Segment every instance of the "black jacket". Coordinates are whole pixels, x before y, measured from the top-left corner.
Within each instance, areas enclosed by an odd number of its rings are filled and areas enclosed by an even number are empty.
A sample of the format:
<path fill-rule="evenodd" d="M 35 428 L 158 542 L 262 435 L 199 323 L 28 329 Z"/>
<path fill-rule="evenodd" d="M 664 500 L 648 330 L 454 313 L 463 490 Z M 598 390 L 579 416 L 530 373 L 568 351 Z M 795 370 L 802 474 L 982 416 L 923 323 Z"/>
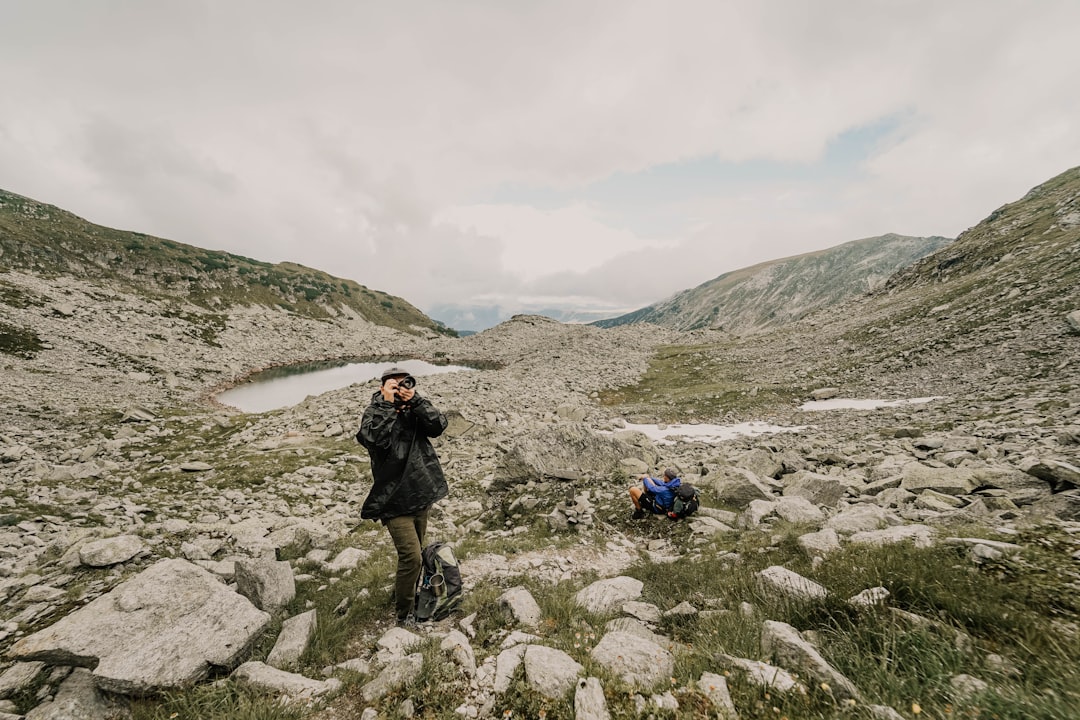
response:
<path fill-rule="evenodd" d="M 405 407 L 399 408 L 383 398 L 381 392 L 376 392 L 364 414 L 356 438 L 369 452 L 374 483 L 362 506 L 361 515 L 363 519 L 383 520 L 419 512 L 448 494 L 448 486 L 436 452 L 429 439 L 441 435 L 447 426 L 447 418 L 426 399 L 416 395 Z"/>

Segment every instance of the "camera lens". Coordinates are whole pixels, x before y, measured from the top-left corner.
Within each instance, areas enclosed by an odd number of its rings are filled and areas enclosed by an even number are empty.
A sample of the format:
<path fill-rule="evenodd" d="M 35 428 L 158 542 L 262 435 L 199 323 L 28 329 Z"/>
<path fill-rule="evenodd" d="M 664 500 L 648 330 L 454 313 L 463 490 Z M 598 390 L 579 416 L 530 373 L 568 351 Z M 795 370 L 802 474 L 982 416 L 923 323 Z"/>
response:
<path fill-rule="evenodd" d="M 398 387 L 405 389 L 411 389 L 415 387 L 416 381 L 414 377 L 410 376 L 406 376 L 399 381 Z"/>

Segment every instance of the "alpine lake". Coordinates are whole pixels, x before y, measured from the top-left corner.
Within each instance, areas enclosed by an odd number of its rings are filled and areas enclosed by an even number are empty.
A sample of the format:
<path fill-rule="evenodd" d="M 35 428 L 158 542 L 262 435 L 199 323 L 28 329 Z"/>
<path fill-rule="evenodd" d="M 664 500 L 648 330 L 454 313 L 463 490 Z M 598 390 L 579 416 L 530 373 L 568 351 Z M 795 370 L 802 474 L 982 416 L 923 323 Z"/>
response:
<path fill-rule="evenodd" d="M 215 401 L 248 413 L 260 413 L 292 406 L 302 402 L 305 398 L 378 378 L 384 369 L 391 366 L 401 367 L 417 377 L 453 372 L 472 371 L 477 369 L 458 365 L 437 365 L 421 360 L 410 359 L 406 360 L 371 362 L 316 362 L 278 367 L 252 374 L 243 382 L 214 396 Z"/>

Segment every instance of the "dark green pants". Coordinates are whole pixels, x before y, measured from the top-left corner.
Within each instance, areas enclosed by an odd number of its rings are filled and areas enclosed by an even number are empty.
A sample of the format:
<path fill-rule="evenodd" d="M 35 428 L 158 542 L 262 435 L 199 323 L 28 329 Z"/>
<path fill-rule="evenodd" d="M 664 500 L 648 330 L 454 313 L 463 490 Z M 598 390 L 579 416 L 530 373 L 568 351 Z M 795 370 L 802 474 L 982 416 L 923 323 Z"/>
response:
<path fill-rule="evenodd" d="M 398 558 L 395 586 L 395 604 L 397 616 L 401 618 L 413 611 L 416 587 L 422 566 L 422 551 L 430 507 L 414 515 L 400 516 L 382 521 L 392 537 Z"/>

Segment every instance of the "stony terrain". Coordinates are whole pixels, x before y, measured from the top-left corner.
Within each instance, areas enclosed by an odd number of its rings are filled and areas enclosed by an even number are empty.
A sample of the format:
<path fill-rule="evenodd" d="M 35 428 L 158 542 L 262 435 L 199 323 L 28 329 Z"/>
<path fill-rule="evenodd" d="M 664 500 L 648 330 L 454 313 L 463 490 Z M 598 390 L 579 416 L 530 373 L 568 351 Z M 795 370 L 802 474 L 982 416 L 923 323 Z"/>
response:
<path fill-rule="evenodd" d="M 684 332 L 642 324 L 603 329 L 524 315 L 475 336 L 454 339 L 428 329 L 403 332 L 351 315 L 317 318 L 260 306 L 164 308 L 161 300 L 103 280 L 13 270 L 2 274 L 0 320 L 10 328 L 34 328 L 0 354 L 0 651 L 0 715 L 26 712 L 28 718 L 123 717 L 131 700 L 230 674 L 236 682 L 307 703 L 316 718 L 407 715 L 423 697 L 400 692 L 425 666 L 425 656 L 408 648 L 419 638 L 438 638 L 461 717 L 491 717 L 519 680 L 542 697 L 573 695 L 577 718 L 602 718 L 611 699 L 589 666 L 633 688 L 636 712 L 745 714 L 728 695 L 728 675 L 781 692 L 811 681 L 876 717 L 908 717 L 865 697 L 792 626 L 762 617 L 759 657 L 718 654 L 684 687 L 669 686 L 687 652 L 656 631 L 669 618 L 732 611 L 707 595 L 689 607 L 642 602 L 640 581 L 623 574 L 635 563 L 709 558 L 737 568 L 748 563 L 729 551 L 742 535 L 769 538 L 773 527 L 800 527 L 798 545 L 817 568 L 839 549 L 904 542 L 911 548 L 951 543 L 969 548 L 972 567 L 1020 553 L 1027 529 L 1049 523 L 1073 540 L 1062 552 L 1075 595 L 1080 557 L 1080 262 L 1079 172 L 1071 171 L 1015 206 L 1008 206 L 876 294 L 764 335 L 743 338 L 713 330 Z M 457 544 L 468 591 L 505 609 L 506 629 L 486 634 L 475 614 L 420 631 L 390 630 L 380 610 L 331 654 L 346 667 L 320 678 L 293 673 L 317 629 L 313 610 L 281 620 L 286 605 L 306 586 L 329 587 L 385 565 L 391 553 L 383 530 L 358 518 L 370 477 L 366 455 L 351 438 L 375 381 L 328 393 L 280 411 L 249 416 L 213 403 L 213 394 L 257 369 L 324 358 L 389 360 L 412 357 L 484 368 L 422 378 L 419 390 L 449 415 L 451 427 L 437 445 L 453 491 L 436 509 L 428 536 Z M 673 465 L 703 490 L 704 508 L 687 523 L 629 522 L 626 488 L 640 473 Z M 580 613 L 615 619 L 577 655 L 557 646 L 522 578 L 570 594 Z M 623 429 L 626 423 L 722 423 L 760 419 L 802 430 L 717 443 L 656 441 Z M 765 596 L 812 599 L 829 590 L 778 565 L 752 574 Z M 832 396 L 895 399 L 938 397 L 931 402 L 861 411 L 803 412 L 800 403 Z M 989 673 L 954 677 L 957 701 L 1009 682 Z M 1078 639 L 1077 617 L 1055 617 L 1053 633 Z M 968 638 L 963 645 L 986 668 L 993 650 Z M 357 597 L 337 608 L 354 620 L 371 614 Z M 891 605 L 876 588 L 859 602 Z"/>

